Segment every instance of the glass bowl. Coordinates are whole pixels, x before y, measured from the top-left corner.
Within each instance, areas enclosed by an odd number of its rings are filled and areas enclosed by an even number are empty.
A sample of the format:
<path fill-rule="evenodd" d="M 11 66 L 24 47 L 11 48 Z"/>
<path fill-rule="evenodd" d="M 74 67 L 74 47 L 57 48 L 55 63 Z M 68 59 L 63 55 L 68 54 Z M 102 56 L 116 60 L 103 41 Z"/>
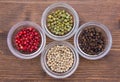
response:
<path fill-rule="evenodd" d="M 24 59 L 31 59 L 39 55 L 43 50 L 45 46 L 46 42 L 46 37 L 41 27 L 38 25 L 32 22 L 28 21 L 22 21 L 24 22 L 20 22 L 14 25 L 10 30 L 7 37 L 7 42 L 9 49 L 13 54 L 14 55 L 19 58 Z M 34 52 L 29 54 L 23 53 L 22 53 L 16 49 L 13 43 L 13 38 L 15 33 L 19 31 L 19 30 L 23 28 L 23 26 L 32 26 L 32 28 L 35 28 L 39 33 L 41 37 L 41 42 L 39 48 Z"/>
<path fill-rule="evenodd" d="M 104 25 L 97 22 L 90 22 L 86 23 L 80 26 L 80 27 L 77 31 L 74 37 L 74 44 L 76 49 L 81 56 L 87 59 L 92 60 L 96 60 L 102 58 L 106 55 L 108 55 L 106 54 L 110 51 L 112 44 L 112 36 L 108 28 Z M 78 39 L 79 41 L 79 36 L 83 29 L 89 27 L 90 26 L 96 26 L 96 29 L 99 29 L 102 34 L 103 32 L 103 36 L 105 36 L 105 42 L 106 40 L 105 49 L 103 51 L 96 55 L 93 55 L 87 54 L 79 47 L 79 43 Z"/>
<path fill-rule="evenodd" d="M 78 29 L 79 23 L 79 18 L 77 12 L 69 5 L 65 3 L 59 2 L 60 3 L 55 3 L 47 7 L 43 13 L 41 21 L 42 28 L 43 28 L 47 36 L 51 38 L 52 39 L 59 41 L 68 39 L 73 36 L 77 29 Z M 59 36 L 52 33 L 48 30 L 46 21 L 47 19 L 47 15 L 48 17 L 49 13 L 55 10 L 57 10 L 58 9 L 63 9 L 70 13 L 73 17 L 74 20 L 72 21 L 74 21 L 73 28 L 66 34 L 62 36 Z"/>
<path fill-rule="evenodd" d="M 79 56 L 75 49 L 70 43 L 63 41 L 55 41 L 50 43 L 45 47 L 45 48 L 41 55 L 41 65 L 44 71 L 49 75 L 54 78 L 60 79 L 65 78 L 73 74 L 77 68 L 79 63 Z M 73 54 L 74 60 L 74 62 L 71 68 L 67 71 L 63 73 L 61 73 L 53 72 L 47 65 L 46 61 L 46 57 L 48 50 L 57 45 L 62 45 L 67 46 L 70 50 L 71 48 L 71 52 L 72 51 L 74 55 Z"/>

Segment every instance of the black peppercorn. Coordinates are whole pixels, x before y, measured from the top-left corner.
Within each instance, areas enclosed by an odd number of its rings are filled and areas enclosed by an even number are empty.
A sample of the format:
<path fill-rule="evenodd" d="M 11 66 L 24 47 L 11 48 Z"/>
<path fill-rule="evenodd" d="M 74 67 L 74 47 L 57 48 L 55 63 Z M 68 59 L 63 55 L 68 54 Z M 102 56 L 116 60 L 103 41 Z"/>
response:
<path fill-rule="evenodd" d="M 97 28 L 97 26 L 90 26 L 88 27 L 87 27 L 84 29 L 83 30 L 80 34 L 79 39 L 79 45 L 82 51 L 90 55 L 96 55 L 103 51 L 105 48 L 105 38 L 102 32 L 100 32 Z"/>

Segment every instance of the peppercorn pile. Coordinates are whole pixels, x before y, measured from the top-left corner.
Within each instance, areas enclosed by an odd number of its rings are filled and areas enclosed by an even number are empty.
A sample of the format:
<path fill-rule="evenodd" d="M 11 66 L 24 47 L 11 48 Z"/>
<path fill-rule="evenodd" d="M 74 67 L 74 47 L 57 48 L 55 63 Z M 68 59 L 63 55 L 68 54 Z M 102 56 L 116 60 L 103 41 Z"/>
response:
<path fill-rule="evenodd" d="M 83 30 L 80 34 L 79 39 L 79 45 L 82 51 L 90 55 L 96 55 L 103 51 L 105 48 L 105 38 L 102 32 L 100 32 L 97 28 L 96 30 L 96 26 L 91 26 L 87 27 L 84 29 Z"/>
<path fill-rule="evenodd" d="M 66 46 L 55 46 L 50 49 L 49 50 L 47 54 L 47 64 L 50 69 L 55 72 L 60 72 L 60 73 L 68 71 L 72 66 L 74 61 L 74 59 L 72 51 Z"/>
<path fill-rule="evenodd" d="M 73 18 L 71 14 L 64 10 L 57 10 L 52 12 L 48 15 L 47 20 L 47 27 L 50 32 L 56 35 L 61 36 L 65 35 L 66 34 L 71 31 L 71 30 L 73 27 Z"/>
<path fill-rule="evenodd" d="M 19 30 L 15 35 L 13 41 L 14 44 L 17 50 L 23 53 L 31 53 L 36 51 L 36 49 L 37 51 L 39 47 L 41 42 L 41 37 L 39 33 L 35 28 L 31 27 L 24 27 L 24 28 Z"/>

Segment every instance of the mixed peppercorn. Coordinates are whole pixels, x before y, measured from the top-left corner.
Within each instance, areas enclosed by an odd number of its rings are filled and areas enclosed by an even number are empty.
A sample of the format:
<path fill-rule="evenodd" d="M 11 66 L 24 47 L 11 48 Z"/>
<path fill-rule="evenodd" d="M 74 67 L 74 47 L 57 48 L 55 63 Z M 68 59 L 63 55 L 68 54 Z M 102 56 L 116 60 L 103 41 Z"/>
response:
<path fill-rule="evenodd" d="M 97 26 L 88 26 L 90 27 L 86 27 L 85 30 L 84 28 L 80 34 L 79 39 L 79 45 L 82 51 L 90 55 L 96 55 L 103 51 L 105 48 L 105 38 L 102 32 L 101 33 L 99 29 L 97 29 Z"/>
<path fill-rule="evenodd" d="M 29 26 L 26 26 L 24 27 L 18 31 L 16 32 L 18 33 L 15 33 L 13 41 L 15 48 L 22 53 L 31 53 L 37 51 L 41 43 L 41 37 L 39 32 L 33 27 Z"/>
<path fill-rule="evenodd" d="M 59 45 L 61 46 L 58 45 L 56 46 L 55 46 L 48 50 L 47 57 L 47 61 L 46 61 L 48 66 L 52 71 L 61 73 L 64 72 L 68 71 L 72 66 L 74 61 L 73 53 L 70 48 L 66 47 L 68 46 Z"/>
<path fill-rule="evenodd" d="M 56 10 L 50 13 L 49 14 L 47 17 L 47 27 L 49 31 L 55 35 L 62 36 L 68 33 L 72 30 L 74 21 L 73 20 L 73 16 L 65 10 L 61 10 L 60 9 Z"/>

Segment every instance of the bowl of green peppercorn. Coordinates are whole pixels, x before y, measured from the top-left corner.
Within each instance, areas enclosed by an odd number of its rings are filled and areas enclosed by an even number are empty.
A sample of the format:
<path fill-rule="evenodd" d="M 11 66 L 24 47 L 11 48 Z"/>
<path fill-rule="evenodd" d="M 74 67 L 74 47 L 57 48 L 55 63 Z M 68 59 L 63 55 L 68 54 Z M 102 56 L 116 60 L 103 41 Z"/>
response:
<path fill-rule="evenodd" d="M 76 49 L 81 56 L 87 59 L 91 60 L 95 60 L 103 58 L 110 50 L 112 45 L 112 36 L 108 28 L 104 25 L 100 23 L 96 22 L 90 22 L 86 23 L 80 26 L 80 27 L 76 33 L 74 39 L 74 44 Z"/>
<path fill-rule="evenodd" d="M 74 35 L 79 25 L 79 18 L 77 12 L 69 5 L 68 4 L 59 2 L 60 3 L 55 3 L 47 7 L 43 13 L 41 21 L 42 28 L 43 28 L 47 36 L 54 40 L 58 40 L 59 41 L 68 39 Z"/>

